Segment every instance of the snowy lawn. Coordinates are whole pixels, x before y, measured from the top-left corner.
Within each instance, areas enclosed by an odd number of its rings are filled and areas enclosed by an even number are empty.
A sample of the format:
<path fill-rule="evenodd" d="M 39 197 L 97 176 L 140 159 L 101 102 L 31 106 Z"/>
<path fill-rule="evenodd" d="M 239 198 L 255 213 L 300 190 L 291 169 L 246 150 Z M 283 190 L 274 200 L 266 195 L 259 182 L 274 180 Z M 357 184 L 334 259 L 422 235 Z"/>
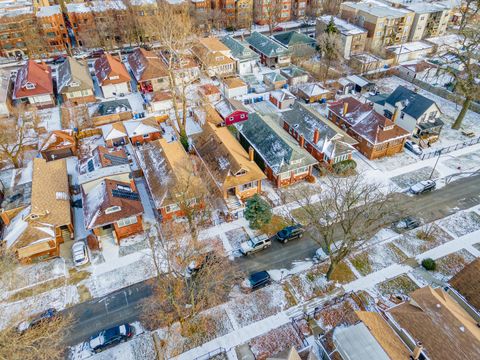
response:
<path fill-rule="evenodd" d="M 246 241 L 250 238 L 246 231 L 244 227 L 241 227 L 225 232 L 225 236 L 227 237 L 228 241 L 230 244 L 232 249 L 236 250 L 240 248 L 241 243 Z"/>
<path fill-rule="evenodd" d="M 256 359 L 260 360 L 264 360 L 283 351 L 291 348 L 292 346 L 298 349 L 302 348 L 303 344 L 299 335 L 295 329 L 291 324 L 286 324 L 254 339 L 250 340 L 248 344 Z"/>
<path fill-rule="evenodd" d="M 429 179 L 431 172 L 432 174 L 433 167 L 427 166 L 419 169 L 396 176 L 391 178 L 391 181 L 395 183 L 398 187 L 402 189 L 406 189 L 419 182 L 424 180 Z M 440 173 L 436 170 L 435 170 L 432 177 L 434 179 L 440 177 Z"/>
<path fill-rule="evenodd" d="M 473 244 L 472 246 L 479 251 L 480 251 L 480 243 L 475 243 L 477 244 Z"/>
<path fill-rule="evenodd" d="M 386 156 L 382 158 L 373 160 L 367 160 L 370 164 L 370 162 L 378 168 L 384 172 L 386 172 L 410 165 L 417 162 L 418 158 L 414 155 L 411 155 L 409 152 L 405 151 L 404 152 L 390 156 Z"/>
<path fill-rule="evenodd" d="M 350 261 L 359 273 L 364 276 L 376 271 L 378 271 L 395 263 L 400 263 L 407 259 L 407 256 L 396 246 L 392 243 L 382 243 L 374 246 L 352 257 Z"/>
<path fill-rule="evenodd" d="M 449 232 L 459 237 L 471 233 L 480 229 L 480 215 L 475 212 L 471 211 L 461 211 L 447 218 L 441 220 L 437 223 Z"/>
<path fill-rule="evenodd" d="M 454 253 L 452 253 L 441 258 L 436 260 L 436 268 L 434 276 L 442 280 L 447 280 L 455 275 L 471 262 L 475 260 L 475 256 L 466 250 L 462 249 Z"/>
<path fill-rule="evenodd" d="M 349 296 L 338 301 L 334 299 L 324 304 L 322 308 L 319 312 L 315 314 L 315 319 L 318 326 L 326 332 L 332 329 L 341 324 L 355 324 L 358 320 L 358 318 L 354 312 L 360 310 L 359 305 Z"/>
<path fill-rule="evenodd" d="M 417 284 L 411 279 L 406 275 L 404 274 L 391 279 L 385 281 L 376 285 L 375 287 L 379 292 L 382 296 L 388 297 L 391 295 L 399 294 L 403 294 L 407 295 L 413 291 L 419 288 Z"/>
<path fill-rule="evenodd" d="M 243 327 L 268 317 L 286 309 L 288 305 L 288 302 L 282 286 L 277 284 L 272 285 L 255 291 L 247 295 L 238 298 L 226 304 L 229 313 L 235 322 L 241 327 Z"/>
<path fill-rule="evenodd" d="M 475 169 L 480 167 L 480 154 L 475 152 L 471 152 L 473 153 L 469 153 L 457 156 L 453 158 L 449 157 L 442 161 L 442 163 L 452 169 L 456 169 L 460 166 L 462 171 L 466 171 Z"/>
<path fill-rule="evenodd" d="M 125 256 L 145 249 L 149 248 L 148 237 L 143 233 L 122 240 L 119 247 L 119 256 Z"/>
<path fill-rule="evenodd" d="M 347 264 L 343 262 L 341 262 L 341 263 L 337 265 L 332 274 L 331 280 L 335 281 L 341 284 L 345 284 L 357 279 L 357 278 L 353 272 Z M 323 263 L 320 267 L 321 271 L 326 274 L 328 270 L 329 265 L 328 261 L 327 263 Z"/>
<path fill-rule="evenodd" d="M 398 239 L 394 241 L 394 244 L 409 257 L 413 257 L 454 239 L 451 236 L 435 224 L 428 224 L 408 232 Z"/>
<path fill-rule="evenodd" d="M 336 288 L 334 282 L 327 282 L 324 271 L 324 267 L 318 266 L 314 266 L 313 268 L 306 272 L 289 277 L 286 284 L 288 290 L 295 298 L 297 303 L 301 303 L 309 300 L 315 297 L 323 296 Z"/>

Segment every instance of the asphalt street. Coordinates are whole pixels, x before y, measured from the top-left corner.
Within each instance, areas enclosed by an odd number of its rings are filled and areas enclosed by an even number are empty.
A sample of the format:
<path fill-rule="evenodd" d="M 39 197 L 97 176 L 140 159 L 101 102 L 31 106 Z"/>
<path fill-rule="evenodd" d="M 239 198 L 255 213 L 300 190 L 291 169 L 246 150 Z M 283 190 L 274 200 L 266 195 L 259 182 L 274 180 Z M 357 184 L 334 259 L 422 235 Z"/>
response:
<path fill-rule="evenodd" d="M 152 293 L 151 285 L 146 281 L 117 291 L 101 298 L 97 298 L 74 306 L 64 311 L 73 315 L 75 321 L 67 340 L 67 345 L 73 345 L 88 339 L 92 335 L 103 329 L 120 324 L 139 320 L 141 308 L 141 302 Z M 402 193 L 399 197 L 399 205 L 406 205 L 409 215 L 417 216 L 425 222 L 429 222 L 446 216 L 460 210 L 480 204 L 480 174 L 455 181 L 438 190 L 418 196 L 409 196 Z M 317 243 L 305 236 L 304 238 L 284 244 L 272 241 L 272 246 L 268 249 L 251 256 L 239 258 L 234 261 L 234 265 L 247 274 L 253 272 L 261 270 L 292 268 L 295 262 L 311 258 L 318 247 Z"/>

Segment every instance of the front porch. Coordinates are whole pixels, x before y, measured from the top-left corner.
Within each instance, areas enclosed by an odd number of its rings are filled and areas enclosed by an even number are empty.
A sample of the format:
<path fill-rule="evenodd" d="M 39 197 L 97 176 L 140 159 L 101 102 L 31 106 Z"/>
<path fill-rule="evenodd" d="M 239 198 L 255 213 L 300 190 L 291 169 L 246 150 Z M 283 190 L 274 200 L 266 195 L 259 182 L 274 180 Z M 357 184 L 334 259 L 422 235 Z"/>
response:
<path fill-rule="evenodd" d="M 418 143 L 421 147 L 427 147 L 431 144 L 435 142 L 439 139 L 442 128 L 443 128 L 444 122 L 438 118 L 436 119 L 418 123 L 414 132 L 413 137 L 414 141 Z"/>

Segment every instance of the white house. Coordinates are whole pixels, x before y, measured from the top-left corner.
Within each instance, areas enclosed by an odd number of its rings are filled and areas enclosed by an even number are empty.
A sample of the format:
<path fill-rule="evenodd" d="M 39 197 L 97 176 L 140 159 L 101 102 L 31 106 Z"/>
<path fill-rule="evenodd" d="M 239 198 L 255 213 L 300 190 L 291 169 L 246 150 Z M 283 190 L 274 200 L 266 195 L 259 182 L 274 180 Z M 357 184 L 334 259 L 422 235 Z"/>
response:
<path fill-rule="evenodd" d="M 247 44 L 230 36 L 226 36 L 220 39 L 223 44 L 229 48 L 231 52 L 231 56 L 236 62 L 237 73 L 240 75 L 251 74 L 259 61 L 260 57 L 257 53 L 250 49 Z"/>
<path fill-rule="evenodd" d="M 222 82 L 221 87 L 225 97 L 228 98 L 234 98 L 242 96 L 248 94 L 248 86 L 244 81 L 239 78 L 235 77 L 231 78 L 227 78 Z"/>
<path fill-rule="evenodd" d="M 94 68 L 96 77 L 102 90 L 104 98 L 109 98 L 117 96 L 120 94 L 127 94 L 131 92 L 130 85 L 131 78 L 125 66 L 121 61 L 109 54 L 105 54 L 95 61 Z"/>

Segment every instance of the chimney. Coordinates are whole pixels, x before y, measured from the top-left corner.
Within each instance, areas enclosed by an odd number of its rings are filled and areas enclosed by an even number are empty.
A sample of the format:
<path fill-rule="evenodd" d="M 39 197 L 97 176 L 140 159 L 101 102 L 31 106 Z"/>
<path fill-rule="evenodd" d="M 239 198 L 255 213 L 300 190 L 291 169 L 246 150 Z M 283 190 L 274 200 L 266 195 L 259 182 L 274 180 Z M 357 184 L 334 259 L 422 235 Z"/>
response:
<path fill-rule="evenodd" d="M 394 124 L 397 120 L 398 116 L 400 112 L 400 109 L 398 105 L 395 109 L 394 114 L 392 115 L 392 119 L 391 119 L 393 123 L 394 121 Z"/>
<path fill-rule="evenodd" d="M 249 149 L 248 153 L 249 155 L 249 161 L 253 162 L 254 160 L 254 151 L 253 147 L 250 146 Z"/>
<path fill-rule="evenodd" d="M 318 128 L 317 127 L 314 131 L 313 142 L 314 144 L 318 143 L 320 137 L 320 133 Z"/>
<path fill-rule="evenodd" d="M 305 142 L 304 136 L 302 135 L 300 135 L 299 139 L 299 143 L 300 147 L 304 148 Z"/>
<path fill-rule="evenodd" d="M 344 101 L 343 106 L 343 112 L 342 114 L 344 117 L 347 113 L 348 109 L 348 102 Z"/>
<path fill-rule="evenodd" d="M 417 343 L 413 351 L 411 358 L 414 360 L 419 360 L 421 354 L 423 349 L 423 344 L 421 342 L 417 342 Z"/>

